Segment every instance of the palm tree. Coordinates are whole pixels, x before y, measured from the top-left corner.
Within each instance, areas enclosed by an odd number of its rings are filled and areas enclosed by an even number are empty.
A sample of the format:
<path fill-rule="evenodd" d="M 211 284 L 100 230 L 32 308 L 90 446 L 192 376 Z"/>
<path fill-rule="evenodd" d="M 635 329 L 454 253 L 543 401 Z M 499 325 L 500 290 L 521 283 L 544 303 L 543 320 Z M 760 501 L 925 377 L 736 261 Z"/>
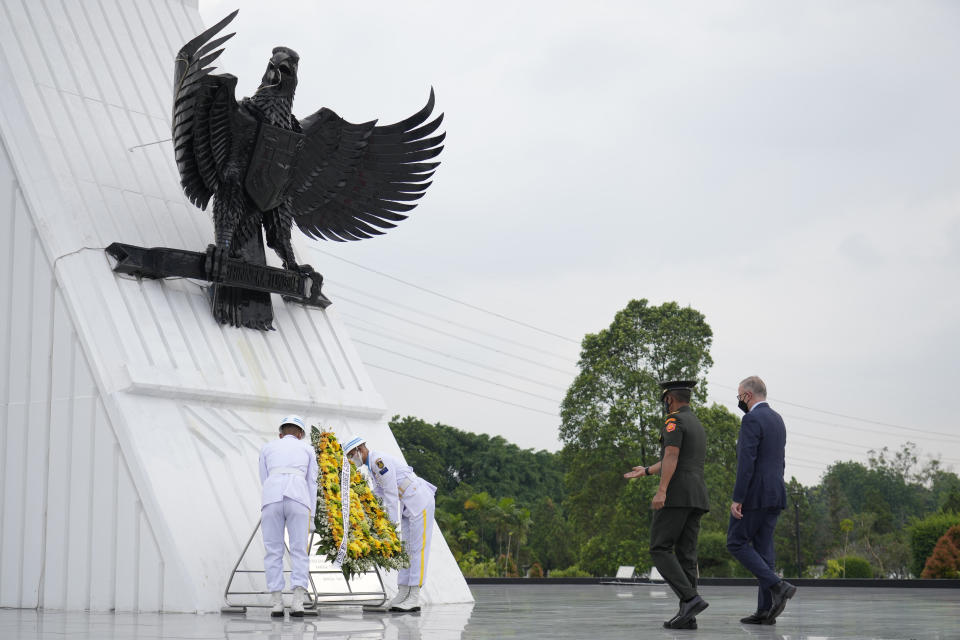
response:
<path fill-rule="evenodd" d="M 516 560 L 516 565 L 519 571 L 520 565 L 520 546 L 526 542 L 530 528 L 533 523 L 530 510 L 526 508 L 517 508 L 514 513 L 514 521 L 515 531 L 517 535 Z"/>
<path fill-rule="evenodd" d="M 473 510 L 477 512 L 480 529 L 480 539 L 481 543 L 485 540 L 484 535 L 484 525 L 493 520 L 497 501 L 485 491 L 484 492 L 473 494 L 464 502 L 464 508 L 468 510 Z"/>
<path fill-rule="evenodd" d="M 498 557 L 502 556 L 506 558 L 510 557 L 510 551 L 512 535 L 511 524 L 516 507 L 514 498 L 510 497 L 505 497 L 500 499 L 497 503 L 494 511 L 497 525 L 498 551 Z M 506 537 L 507 547 L 505 553 L 502 545 L 504 537 Z M 506 573 L 507 567 L 505 562 L 504 567 L 504 574 Z"/>
<path fill-rule="evenodd" d="M 462 544 L 465 542 L 475 543 L 477 533 L 471 530 L 463 514 L 453 514 L 440 510 L 436 510 L 436 519 L 452 552 L 457 560 L 465 551 Z"/>
<path fill-rule="evenodd" d="M 844 519 L 839 522 L 841 532 L 844 533 L 844 551 L 842 573 L 843 577 L 846 578 L 845 565 L 847 557 L 847 548 L 849 537 L 849 533 L 854 529 L 854 522 L 850 519 Z"/>

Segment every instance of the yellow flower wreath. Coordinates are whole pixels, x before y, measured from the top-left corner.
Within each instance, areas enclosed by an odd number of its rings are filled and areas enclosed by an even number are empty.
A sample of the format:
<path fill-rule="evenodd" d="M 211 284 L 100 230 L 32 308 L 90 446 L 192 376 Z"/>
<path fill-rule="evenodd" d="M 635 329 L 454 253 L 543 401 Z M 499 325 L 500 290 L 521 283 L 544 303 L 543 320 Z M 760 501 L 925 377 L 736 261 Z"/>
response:
<path fill-rule="evenodd" d="M 394 526 L 386 515 L 381 502 L 373 493 L 360 472 L 351 464 L 350 485 L 349 533 L 346 558 L 342 566 L 345 575 L 356 575 L 370 570 L 375 566 L 386 569 L 398 569 L 408 565 L 408 557 L 402 546 Z M 342 448 L 334 434 L 311 427 L 311 442 L 316 452 L 320 473 L 315 524 L 319 539 L 316 548 L 317 555 L 325 555 L 328 561 L 334 561 L 343 538 L 344 528 L 340 490 L 340 476 L 343 458 Z"/>

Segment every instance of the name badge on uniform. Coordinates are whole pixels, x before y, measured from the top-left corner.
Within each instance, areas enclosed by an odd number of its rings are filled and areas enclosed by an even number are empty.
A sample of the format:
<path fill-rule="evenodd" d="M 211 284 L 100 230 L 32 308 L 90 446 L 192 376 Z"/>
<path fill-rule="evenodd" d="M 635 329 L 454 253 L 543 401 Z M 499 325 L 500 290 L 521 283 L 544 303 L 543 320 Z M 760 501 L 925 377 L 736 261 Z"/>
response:
<path fill-rule="evenodd" d="M 382 475 L 388 472 L 388 469 L 383 462 L 382 458 L 378 458 L 375 463 L 379 471 L 379 474 Z"/>

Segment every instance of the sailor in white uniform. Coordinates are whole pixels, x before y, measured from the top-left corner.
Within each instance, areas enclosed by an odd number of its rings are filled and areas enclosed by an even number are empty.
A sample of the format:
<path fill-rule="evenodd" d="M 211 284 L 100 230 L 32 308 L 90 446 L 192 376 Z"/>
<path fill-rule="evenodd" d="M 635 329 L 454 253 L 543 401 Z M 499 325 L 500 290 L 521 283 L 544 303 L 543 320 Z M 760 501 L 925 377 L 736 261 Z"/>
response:
<path fill-rule="evenodd" d="M 265 551 L 264 563 L 267 586 L 272 598 L 271 617 L 283 617 L 282 592 L 284 588 L 283 565 L 285 527 L 288 535 L 291 560 L 291 585 L 294 591 L 291 607 L 291 616 L 304 616 L 303 607 L 308 581 L 309 562 L 307 545 L 309 531 L 312 531 L 316 506 L 318 467 L 314 449 L 303 440 L 306 433 L 302 417 L 292 415 L 284 418 L 279 427 L 279 439 L 270 441 L 262 447 L 259 458 L 259 472 L 262 485 L 262 517 L 261 528 Z"/>
<path fill-rule="evenodd" d="M 357 467 L 366 466 L 373 481 L 373 491 L 383 502 L 388 515 L 393 522 L 401 526 L 401 536 L 410 560 L 409 566 L 398 572 L 398 595 L 384 607 L 392 611 L 418 611 L 420 591 L 425 580 L 434 520 L 436 486 L 417 476 L 412 468 L 390 454 L 368 450 L 364 438 L 358 436 L 349 441 L 344 448 L 351 460 Z"/>

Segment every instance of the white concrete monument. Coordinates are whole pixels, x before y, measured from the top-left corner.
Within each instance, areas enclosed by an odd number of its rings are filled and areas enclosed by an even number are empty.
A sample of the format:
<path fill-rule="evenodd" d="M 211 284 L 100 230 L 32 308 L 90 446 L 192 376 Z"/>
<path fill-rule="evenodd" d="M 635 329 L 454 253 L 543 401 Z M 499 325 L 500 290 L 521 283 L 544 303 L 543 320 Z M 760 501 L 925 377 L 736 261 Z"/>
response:
<path fill-rule="evenodd" d="M 332 427 L 342 440 L 361 432 L 380 447 L 401 455 L 384 417 L 388 414 L 333 307 L 325 311 L 274 300 L 276 332 L 239 329 L 216 324 L 201 286 L 188 280 L 140 281 L 115 274 L 104 248 L 113 241 L 203 251 L 214 235 L 210 216 L 188 204 L 182 193 L 170 143 L 149 144 L 170 137 L 171 81 L 175 51 L 203 29 L 194 0 L 102 0 L 96 1 L 0 0 L 0 209 L 3 223 L 0 286 L 0 607 L 144 611 L 217 611 L 228 575 L 259 515 L 258 448 L 275 435 L 278 420 L 287 413 L 301 413 L 310 423 Z M 442 535 L 435 531 L 424 600 L 429 603 L 473 601 Z"/>

